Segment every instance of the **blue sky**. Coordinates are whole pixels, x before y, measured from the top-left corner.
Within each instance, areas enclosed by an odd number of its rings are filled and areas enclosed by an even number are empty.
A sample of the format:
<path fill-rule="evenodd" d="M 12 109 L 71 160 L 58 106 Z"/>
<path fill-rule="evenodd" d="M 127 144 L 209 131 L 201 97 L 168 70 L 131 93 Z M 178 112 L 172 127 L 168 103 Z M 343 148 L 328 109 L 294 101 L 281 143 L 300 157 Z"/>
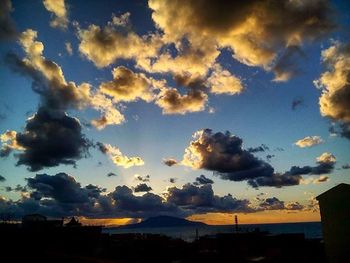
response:
<path fill-rule="evenodd" d="M 68 115 L 79 119 L 84 136 L 93 144 L 99 142 L 117 147 L 126 157 L 139 156 L 145 164 L 126 168 L 113 162 L 107 153 L 103 153 L 95 146 L 89 147 L 89 157 L 76 158 L 76 166 L 60 164 L 51 167 L 46 166 L 31 172 L 28 165 L 16 165 L 21 150 L 16 149 L 8 156 L 0 159 L 0 174 L 7 179 L 0 183 L 0 195 L 9 200 L 22 200 L 30 197 L 30 193 L 37 189 L 28 187 L 27 192 L 6 191 L 6 186 L 27 185 L 26 178 L 35 178 L 36 174 L 54 175 L 63 172 L 72 177 L 83 186 L 93 184 L 113 192 L 116 186 L 127 185 L 130 189 L 140 183 L 134 175 L 149 176 L 153 194 L 161 196 L 170 187 L 182 188 L 186 183 L 193 183 L 201 173 L 215 182 L 211 185 L 215 195 L 222 196 L 230 194 L 239 199 L 256 200 L 258 193 L 266 193 L 265 198 L 275 197 L 286 202 L 298 202 L 304 206 L 299 213 L 305 213 L 309 199 L 342 182 L 350 183 L 350 169 L 341 168 L 350 162 L 349 138 L 328 132 L 333 123 L 338 129 L 342 124 L 349 125 L 349 118 L 326 114 L 321 115 L 319 101 L 324 90 L 316 88 L 313 81 L 319 79 L 324 72 L 335 70 L 322 63 L 321 52 L 339 43 L 348 45 L 349 39 L 346 30 L 349 23 L 349 6 L 341 1 L 316 1 L 319 6 L 325 3 L 333 9 L 336 15 L 323 22 L 337 26 L 319 35 L 315 34 L 309 42 L 307 34 L 301 33 L 300 42 L 295 45 L 299 52 L 283 64 L 284 70 L 290 74 L 289 62 L 292 66 L 291 77 L 282 81 L 274 81 L 277 75 L 274 68 L 285 51 L 290 49 L 282 35 L 301 30 L 303 25 L 288 32 L 277 32 L 276 41 L 258 38 L 259 44 L 272 46 L 276 58 L 262 62 L 246 62 L 231 56 L 246 56 L 239 53 L 241 47 L 234 39 L 223 47 L 221 41 L 226 41 L 225 33 L 212 33 L 220 54 L 211 63 L 219 64 L 233 76 L 240 80 L 242 90 L 237 94 L 217 94 L 205 91 L 208 97 L 202 109 L 184 113 L 165 114 L 155 100 L 147 102 L 139 98 L 129 102 L 118 102 L 112 105 L 124 115 L 126 122 L 97 129 L 89 123 L 100 116 L 100 112 L 92 107 L 63 109 Z M 158 12 L 162 15 L 175 6 L 166 4 L 158 9 L 145 1 L 64 1 L 66 25 L 51 26 L 50 22 L 57 18 L 57 13 L 46 8 L 42 1 L 12 1 L 12 11 L 8 12 L 9 18 L 16 27 L 16 36 L 0 42 L 0 55 L 2 59 L 10 52 L 22 59 L 28 55 L 21 44 L 21 33 L 29 29 L 37 31 L 37 38 L 44 46 L 42 56 L 61 67 L 66 81 L 73 81 L 78 85 L 84 82 L 89 83 L 93 92 L 99 92 L 100 84 L 113 80 L 112 69 L 122 66 L 150 78 L 167 81 L 166 88 L 173 87 L 183 96 L 190 88 L 176 83 L 174 76 L 184 74 L 180 66 L 171 72 L 157 72 L 136 65 L 139 58 L 117 58 L 101 68 L 93 57 L 94 48 L 87 53 L 79 49 L 84 38 L 81 33 L 93 24 L 102 28 L 112 21 L 112 15 L 119 17 L 128 12 L 129 20 L 119 27 L 111 26 L 111 30 L 120 30 L 125 38 L 130 33 L 140 36 L 156 33 L 164 37 L 162 47 L 152 59 L 156 61 L 165 50 L 176 55 L 182 53 L 173 45 L 181 43 L 164 40 L 167 33 L 172 38 L 178 32 L 171 26 L 159 23 L 152 15 Z M 182 163 L 185 149 L 189 147 L 194 132 L 210 128 L 213 133 L 229 131 L 243 140 L 243 150 L 265 144 L 269 150 L 252 153 L 254 159 L 270 165 L 276 173 L 284 174 L 293 166 L 315 166 L 317 157 L 327 152 L 337 158 L 332 164 L 332 169 L 324 174 L 303 174 L 302 179 L 292 186 L 285 185 L 252 187 L 244 180 L 225 180 L 221 175 L 213 175 L 221 169 L 211 168 L 203 163 L 198 167 L 188 167 Z M 0 64 L 0 112 L 3 117 L 0 121 L 0 134 L 10 131 L 24 133 L 27 118 L 35 114 L 45 98 L 32 90 L 32 78 L 16 73 L 6 62 Z M 195 49 L 199 32 L 203 34 L 203 46 L 209 43 L 207 32 L 211 32 L 211 27 L 205 28 L 207 21 L 197 26 L 183 28 L 183 32 Z M 318 136 L 323 140 L 320 144 L 302 148 L 294 144 L 307 136 Z M 201 10 L 196 10 L 191 1 L 180 10 L 188 8 L 201 19 Z M 199 76 L 202 81 L 207 81 L 213 69 L 213 64 L 207 68 L 208 73 Z M 174 158 L 179 163 L 170 167 L 162 162 L 168 158 Z M 173 18 L 175 24 L 186 20 L 179 11 L 178 16 Z M 321 176 L 328 176 L 327 181 L 320 183 L 313 183 Z M 65 43 L 71 43 L 72 55 L 66 50 Z M 292 104 L 296 99 L 301 102 L 292 110 Z M 344 112 L 348 112 L 349 103 L 342 105 Z M 263 28 L 265 33 L 274 34 L 269 28 Z M 107 177 L 108 172 L 114 172 L 117 176 Z M 317 213 L 307 217 L 317 220 Z M 169 182 L 169 178 L 177 178 L 174 184 Z M 348 91 L 349 83 L 340 88 Z M 349 68 L 345 68 L 343 74 L 350 74 Z M 235 213 L 234 209 L 220 212 Z M 340 47 L 339 55 L 350 56 L 346 52 L 342 55 Z M 268 161 L 265 155 L 274 155 Z M 331 85 L 332 79 L 323 86 Z M 314 33 L 318 30 L 316 23 Z M 195 78 L 193 74 L 185 75 Z M 118 42 L 114 48 L 118 50 Z M 143 194 L 135 193 L 137 197 Z M 54 197 L 44 196 L 49 199 Z"/>

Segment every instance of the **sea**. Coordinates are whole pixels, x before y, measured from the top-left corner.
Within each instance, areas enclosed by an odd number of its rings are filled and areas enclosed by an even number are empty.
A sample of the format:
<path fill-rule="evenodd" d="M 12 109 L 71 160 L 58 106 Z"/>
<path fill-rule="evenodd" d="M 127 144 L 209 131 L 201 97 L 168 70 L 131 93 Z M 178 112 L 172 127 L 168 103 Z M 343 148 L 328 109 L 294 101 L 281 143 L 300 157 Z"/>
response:
<path fill-rule="evenodd" d="M 180 227 L 142 228 L 132 229 L 113 227 L 106 227 L 103 229 L 103 233 L 116 234 L 137 233 L 160 234 L 172 237 L 173 238 L 179 238 L 189 242 L 195 240 L 196 236 L 196 230 L 198 230 L 198 236 L 214 235 L 220 233 L 233 233 L 236 231 L 234 225 L 205 225 L 207 226 L 193 227 Z M 271 234 L 304 233 L 306 239 L 322 238 L 322 230 L 320 222 L 304 222 L 300 223 L 285 223 L 263 224 L 253 224 L 239 225 L 239 232 L 251 232 L 256 230 L 269 232 Z"/>

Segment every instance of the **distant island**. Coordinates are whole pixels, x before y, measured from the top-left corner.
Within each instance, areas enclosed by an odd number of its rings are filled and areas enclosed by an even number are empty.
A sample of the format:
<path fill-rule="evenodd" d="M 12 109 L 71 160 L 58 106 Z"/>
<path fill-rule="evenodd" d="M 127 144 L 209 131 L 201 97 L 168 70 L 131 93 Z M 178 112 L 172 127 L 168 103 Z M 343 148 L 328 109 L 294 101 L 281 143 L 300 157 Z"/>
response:
<path fill-rule="evenodd" d="M 197 222 L 186 220 L 186 219 L 169 216 L 157 216 L 155 217 L 151 217 L 139 223 L 120 226 L 119 228 L 127 229 L 148 228 L 173 227 L 197 227 L 206 226 L 206 224 L 201 222 Z"/>

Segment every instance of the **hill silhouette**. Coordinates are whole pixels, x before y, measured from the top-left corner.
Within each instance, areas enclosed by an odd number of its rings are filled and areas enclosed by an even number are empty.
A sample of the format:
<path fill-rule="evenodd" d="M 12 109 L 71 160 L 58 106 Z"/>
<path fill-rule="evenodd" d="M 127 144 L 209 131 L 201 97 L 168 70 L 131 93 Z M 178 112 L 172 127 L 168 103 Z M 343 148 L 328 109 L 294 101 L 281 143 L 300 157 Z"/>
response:
<path fill-rule="evenodd" d="M 155 217 L 151 217 L 139 223 L 122 226 L 120 228 L 132 229 L 139 228 L 149 228 L 170 227 L 184 227 L 189 226 L 193 227 L 206 226 L 206 224 L 201 222 L 197 222 L 186 220 L 186 219 L 169 216 L 157 216 Z"/>

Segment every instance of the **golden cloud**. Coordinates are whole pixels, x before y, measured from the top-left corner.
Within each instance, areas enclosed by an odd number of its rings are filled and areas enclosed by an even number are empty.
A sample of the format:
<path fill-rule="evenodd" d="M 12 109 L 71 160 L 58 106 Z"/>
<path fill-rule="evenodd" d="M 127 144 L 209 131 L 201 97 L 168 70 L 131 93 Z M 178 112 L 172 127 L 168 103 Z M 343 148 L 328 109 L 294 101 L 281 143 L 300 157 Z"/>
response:
<path fill-rule="evenodd" d="M 149 0 L 149 7 L 153 10 L 152 17 L 157 26 L 164 32 L 164 42 L 177 42 L 186 37 L 195 48 L 204 45 L 208 40 L 223 48 L 230 48 L 233 52 L 233 57 L 244 64 L 251 66 L 258 66 L 270 71 L 281 53 L 290 46 L 299 46 L 308 41 L 312 41 L 323 36 L 333 29 L 334 25 L 330 18 L 330 11 L 329 2 L 324 0 L 308 1 L 279 1 L 260 1 L 256 0 L 243 2 L 231 1 L 190 0 L 185 2 L 166 0 Z M 281 66 L 278 73 L 281 74 Z M 176 17 L 182 19 L 174 19 Z"/>
<path fill-rule="evenodd" d="M 44 7 L 55 16 L 54 17 L 49 24 L 53 27 L 58 27 L 64 29 L 66 29 L 68 25 L 69 21 L 67 15 L 67 11 L 66 7 L 65 2 L 64 0 L 43 0 Z"/>
<path fill-rule="evenodd" d="M 350 45 L 337 42 L 335 42 L 332 46 L 322 52 L 322 61 L 327 66 L 328 70 L 321 75 L 319 79 L 314 82 L 317 87 L 322 89 L 322 94 L 319 100 L 321 114 L 337 121 L 350 122 L 350 86 L 349 82 L 350 72 Z"/>
<path fill-rule="evenodd" d="M 113 146 L 109 144 L 104 144 L 106 154 L 108 155 L 115 165 L 124 167 L 125 168 L 129 168 L 135 166 L 140 166 L 144 165 L 144 162 L 141 157 L 129 157 L 125 155 L 123 155 L 119 148 Z"/>
<path fill-rule="evenodd" d="M 185 114 L 189 112 L 195 112 L 204 111 L 205 107 L 208 100 L 208 96 L 204 92 L 200 90 L 192 89 L 187 92 L 187 94 L 183 95 L 180 94 L 177 89 L 173 88 L 165 88 L 161 90 L 155 103 L 162 109 L 163 114 Z"/>
<path fill-rule="evenodd" d="M 118 67 L 113 69 L 112 73 L 113 75 L 113 80 L 111 81 L 101 83 L 100 87 L 100 91 L 105 94 L 111 96 L 115 102 L 125 101 L 127 102 L 134 101 L 138 99 L 141 99 L 149 102 L 154 99 L 154 95 L 152 92 L 152 84 L 150 80 L 142 73 L 135 73 L 129 69 L 123 66 Z"/>
<path fill-rule="evenodd" d="M 296 145 L 301 148 L 310 147 L 320 144 L 324 142 L 320 136 L 308 136 L 295 142 L 295 146 Z"/>
<path fill-rule="evenodd" d="M 61 67 L 54 62 L 43 57 L 44 46 L 42 42 L 36 41 L 37 36 L 37 32 L 31 29 L 29 29 L 20 34 L 19 41 L 26 53 L 26 58 L 24 58 L 22 62 L 26 65 L 27 68 L 36 70 L 42 74 L 44 78 L 41 82 L 47 81 L 48 83 L 42 91 L 41 89 L 39 93 L 44 97 L 44 101 L 49 107 L 61 109 L 65 110 L 67 107 L 71 107 L 81 109 L 89 106 L 103 113 L 100 119 L 92 121 L 92 123 L 96 128 L 101 129 L 108 125 L 116 125 L 125 121 L 124 117 L 116 107 L 111 99 L 108 98 L 100 92 L 92 92 L 90 84 L 84 82 L 77 86 L 74 82 L 68 82 L 66 81 Z"/>
<path fill-rule="evenodd" d="M 233 75 L 227 70 L 223 69 L 219 64 L 216 64 L 213 71 L 207 81 L 208 81 L 208 86 L 210 86 L 210 89 L 211 93 L 218 94 L 225 94 L 232 95 L 241 93 L 243 89 L 243 86 L 240 79 Z"/>
<path fill-rule="evenodd" d="M 78 29 L 78 34 L 80 39 L 79 50 L 83 55 L 94 63 L 98 67 L 104 67 L 109 65 L 120 59 L 134 59 L 139 63 L 143 63 L 147 64 L 150 62 L 143 62 L 156 55 L 158 50 L 162 44 L 161 36 L 154 34 L 146 35 L 141 37 L 133 32 L 121 33 L 110 23 L 103 28 L 93 24 L 86 29 Z"/>

